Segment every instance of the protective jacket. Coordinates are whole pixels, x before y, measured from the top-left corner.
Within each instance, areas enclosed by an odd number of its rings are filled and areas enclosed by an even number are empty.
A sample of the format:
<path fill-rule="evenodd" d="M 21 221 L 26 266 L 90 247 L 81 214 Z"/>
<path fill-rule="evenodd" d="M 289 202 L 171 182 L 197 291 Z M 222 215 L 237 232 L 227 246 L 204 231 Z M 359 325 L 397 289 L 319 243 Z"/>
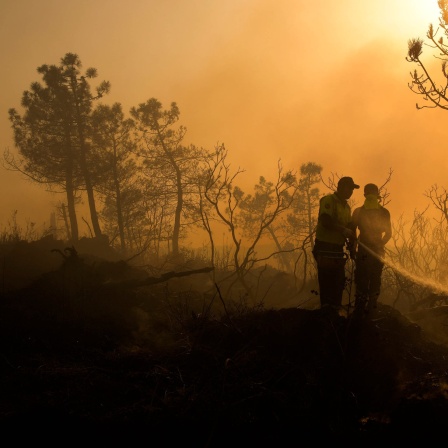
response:
<path fill-rule="evenodd" d="M 319 218 L 324 214 L 330 215 L 334 224 L 345 227 L 349 227 L 349 223 L 351 222 L 351 209 L 346 200 L 339 198 L 337 194 L 333 193 L 322 197 L 320 201 Z M 316 229 L 316 239 L 322 242 L 344 246 L 346 241 L 344 236 L 339 229 L 326 227 L 323 223 L 323 220 L 319 219 Z"/>
<path fill-rule="evenodd" d="M 363 206 L 359 207 L 354 210 L 352 219 L 354 228 L 359 230 L 359 234 L 358 241 L 380 255 L 384 255 L 384 245 L 388 242 L 392 235 L 390 214 L 388 210 L 379 204 L 377 197 L 368 195 Z"/>

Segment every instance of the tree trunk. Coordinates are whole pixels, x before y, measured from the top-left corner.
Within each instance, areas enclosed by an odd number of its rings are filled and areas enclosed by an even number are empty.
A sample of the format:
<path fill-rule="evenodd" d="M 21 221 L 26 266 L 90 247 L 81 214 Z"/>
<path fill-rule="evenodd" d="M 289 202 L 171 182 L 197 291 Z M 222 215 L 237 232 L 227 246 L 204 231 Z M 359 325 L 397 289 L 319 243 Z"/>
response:
<path fill-rule="evenodd" d="M 80 165 L 85 184 L 89 207 L 90 215 L 95 237 L 101 237 L 101 231 L 99 223 L 98 214 L 96 210 L 93 187 L 87 161 L 87 151 L 84 130 L 84 118 L 80 112 L 79 101 L 77 95 L 77 86 L 76 81 L 72 81 L 72 87 L 75 99 L 75 103 L 77 128 L 80 146 Z"/>
<path fill-rule="evenodd" d="M 72 239 L 69 222 L 68 219 L 66 209 L 66 207 L 64 203 L 62 203 L 62 214 L 65 226 L 66 232 L 66 240 L 70 241 Z"/>
<path fill-rule="evenodd" d="M 277 238 L 274 231 L 271 226 L 267 226 L 267 229 L 273 240 L 277 248 L 277 249 L 280 253 L 280 260 L 286 272 L 291 272 L 291 267 L 288 259 L 286 255 L 288 255 L 281 251 L 283 250 L 280 243 Z"/>
<path fill-rule="evenodd" d="M 166 147 L 164 139 L 158 127 L 157 128 L 158 138 L 167 157 L 176 174 L 177 201 L 174 220 L 172 240 L 172 253 L 175 258 L 179 255 L 179 240 L 181 224 L 181 215 L 183 207 L 183 196 L 182 179 L 182 175 L 178 165 L 172 155 L 171 151 Z"/>
<path fill-rule="evenodd" d="M 100 228 L 98 216 L 96 209 L 94 194 L 93 188 L 89 171 L 87 167 L 85 144 L 82 139 L 84 138 L 82 132 L 80 131 L 81 148 L 80 153 L 80 164 L 82 173 L 84 178 L 89 207 L 90 215 L 94 233 L 95 237 L 100 237 L 102 233 Z"/>
<path fill-rule="evenodd" d="M 66 190 L 67 198 L 67 205 L 69 217 L 71 232 L 71 237 L 70 239 L 74 242 L 78 241 L 79 237 L 79 232 L 76 214 L 73 188 L 67 185 L 67 192 Z"/>
<path fill-rule="evenodd" d="M 65 185 L 67 201 L 67 205 L 71 231 L 69 233 L 69 239 L 74 242 L 78 241 L 79 237 L 79 232 L 76 214 L 75 203 L 75 195 L 73 179 L 74 163 L 73 158 L 73 154 L 70 135 L 71 135 L 69 128 L 65 127 L 66 149 L 66 162 Z"/>
<path fill-rule="evenodd" d="M 114 159 L 112 164 L 113 168 L 114 183 L 115 189 L 116 208 L 117 214 L 117 222 L 119 230 L 121 249 L 124 254 L 126 248 L 124 227 L 123 218 L 121 196 L 121 192 L 119 178 L 118 180 L 117 165 L 116 146 L 114 142 L 114 153 L 113 157 Z"/>
<path fill-rule="evenodd" d="M 177 194 L 177 202 L 176 206 L 174 223 L 173 232 L 173 247 L 172 249 L 174 257 L 179 255 L 179 241 L 181 222 L 181 215 L 183 207 L 183 192 L 181 180 L 181 174 L 179 168 L 175 163 L 174 167 L 176 172 Z"/>

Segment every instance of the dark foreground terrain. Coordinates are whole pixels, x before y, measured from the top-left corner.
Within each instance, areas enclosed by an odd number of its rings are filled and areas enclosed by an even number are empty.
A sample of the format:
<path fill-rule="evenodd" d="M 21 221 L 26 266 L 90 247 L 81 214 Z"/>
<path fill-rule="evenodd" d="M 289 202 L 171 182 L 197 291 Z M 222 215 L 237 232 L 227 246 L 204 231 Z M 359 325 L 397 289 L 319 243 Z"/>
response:
<path fill-rule="evenodd" d="M 260 444 L 264 446 L 313 446 L 325 442 L 341 443 L 347 446 L 398 446 L 417 441 L 446 443 L 448 423 L 448 347 L 442 343 L 436 343 L 430 333 L 389 306 L 381 305 L 375 315 L 356 320 L 351 316 L 328 316 L 319 311 L 294 308 L 279 309 L 223 307 L 219 313 L 212 311 L 211 301 L 220 302 L 218 297 L 195 295 L 193 290 L 170 292 L 170 280 L 149 287 L 108 281 L 83 265 L 70 266 L 66 264 L 22 288 L 5 292 L 0 301 L 0 428 L 4 440 L 66 444 L 98 442 L 174 446 L 178 443 L 198 447 L 240 446 Z M 200 311 L 194 306 L 203 303 Z M 204 282 L 208 275 L 200 274 Z"/>

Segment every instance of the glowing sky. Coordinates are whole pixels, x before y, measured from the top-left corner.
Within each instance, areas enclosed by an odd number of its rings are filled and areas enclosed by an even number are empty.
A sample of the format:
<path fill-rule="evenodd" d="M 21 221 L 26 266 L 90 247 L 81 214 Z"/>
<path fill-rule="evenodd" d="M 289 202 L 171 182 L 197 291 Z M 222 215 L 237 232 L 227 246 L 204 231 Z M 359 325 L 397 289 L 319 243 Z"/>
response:
<path fill-rule="evenodd" d="M 325 178 L 332 174 L 353 176 L 357 183 L 383 183 L 391 168 L 394 172 L 389 187 L 392 218 L 402 214 L 411 218 L 415 209 L 421 210 L 429 203 L 424 194 L 434 183 L 448 188 L 446 153 L 444 130 L 448 112 L 440 110 L 416 110 L 417 97 L 408 90 L 409 73 L 416 68 L 405 60 L 408 38 L 425 37 L 429 23 L 438 24 L 437 0 L 378 0 L 367 2 L 357 0 L 321 1 L 299 0 L 98 0 L 0 0 L 1 77 L 0 90 L 0 149 L 14 148 L 7 111 L 12 107 L 19 109 L 22 92 L 40 78 L 35 69 L 42 64 L 57 64 L 68 51 L 78 54 L 85 68 L 98 68 L 99 80 L 109 80 L 112 88 L 104 103 L 121 102 L 125 111 L 155 96 L 166 108 L 174 100 L 181 110 L 181 123 L 188 128 L 186 142 L 210 148 L 217 143 L 225 143 L 234 166 L 247 170 L 239 177 L 241 186 L 255 184 L 260 174 L 275 181 L 278 158 L 286 169 L 299 169 L 300 165 L 311 161 L 322 165 Z M 51 196 L 18 175 L 1 169 L 0 226 L 16 208 L 22 217 L 47 221 L 53 203 L 64 198 Z M 352 198 L 361 203 L 363 194 L 357 191 Z"/>

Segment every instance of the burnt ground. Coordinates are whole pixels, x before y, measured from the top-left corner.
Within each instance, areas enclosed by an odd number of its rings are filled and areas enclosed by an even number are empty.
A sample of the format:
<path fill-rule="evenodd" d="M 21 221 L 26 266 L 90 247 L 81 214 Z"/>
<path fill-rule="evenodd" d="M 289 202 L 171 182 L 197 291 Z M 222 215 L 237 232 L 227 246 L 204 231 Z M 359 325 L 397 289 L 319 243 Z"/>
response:
<path fill-rule="evenodd" d="M 75 272 L 60 268 L 40 277 L 25 287 L 2 293 L 0 304 L 0 427 L 4 438 L 11 436 L 15 442 L 52 442 L 151 443 L 157 446 L 173 446 L 176 442 L 199 447 L 242 446 L 259 443 L 265 446 L 309 446 L 329 441 L 352 446 L 400 446 L 407 442 L 444 440 L 448 419 L 447 383 L 448 375 L 448 347 L 432 336 L 430 329 L 413 322 L 391 307 L 381 303 L 375 315 L 359 319 L 348 316 L 330 316 L 319 311 L 294 308 L 268 309 L 261 307 L 240 309 L 230 306 L 218 312 L 193 291 L 168 294 L 168 282 L 136 289 L 98 280 L 98 272 L 78 267 Z M 202 300 L 200 313 L 192 304 Z"/>

